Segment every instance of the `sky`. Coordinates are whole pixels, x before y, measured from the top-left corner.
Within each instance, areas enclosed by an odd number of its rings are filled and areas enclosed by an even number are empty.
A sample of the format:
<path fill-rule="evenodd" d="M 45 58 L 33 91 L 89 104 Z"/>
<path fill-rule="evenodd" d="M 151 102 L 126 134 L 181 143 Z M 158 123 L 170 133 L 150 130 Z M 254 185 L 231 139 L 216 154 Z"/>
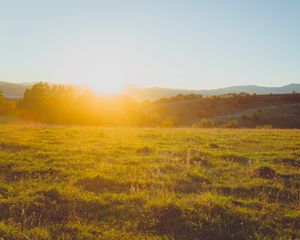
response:
<path fill-rule="evenodd" d="M 21 82 L 44 81 L 55 83 L 68 83 L 87 86 L 99 92 L 112 92 L 120 90 L 126 83 L 142 87 L 161 87 L 191 89 L 208 89 L 238 85 L 250 85 L 279 86 L 291 83 L 300 83 L 300 1 L 295 0 L 164 0 L 11 0 L 0 0 L 0 81 Z"/>

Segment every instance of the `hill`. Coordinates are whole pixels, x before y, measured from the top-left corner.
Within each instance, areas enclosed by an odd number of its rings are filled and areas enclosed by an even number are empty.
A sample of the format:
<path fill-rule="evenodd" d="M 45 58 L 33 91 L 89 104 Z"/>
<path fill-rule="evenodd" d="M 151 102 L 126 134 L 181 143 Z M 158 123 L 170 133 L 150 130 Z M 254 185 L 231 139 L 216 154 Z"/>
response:
<path fill-rule="evenodd" d="M 15 99 L 23 97 L 25 90 L 33 85 L 35 83 L 18 83 L 6 82 L 0 81 L 0 91 L 2 91 L 5 97 L 8 98 Z"/>
<path fill-rule="evenodd" d="M 235 86 L 224 88 L 215 89 L 209 90 L 192 90 L 178 89 L 160 88 L 156 87 L 152 88 L 141 88 L 131 85 L 125 86 L 124 93 L 136 100 L 140 101 L 143 100 L 157 100 L 161 98 L 164 98 L 178 95 L 179 94 L 187 95 L 188 94 L 196 94 L 205 96 L 222 95 L 232 93 L 239 93 L 243 92 L 251 94 L 255 93 L 258 94 L 269 94 L 271 93 L 276 94 L 280 94 L 296 92 L 300 92 L 300 84 L 290 84 L 285 86 L 279 87 L 266 87 L 253 85 L 243 86 Z"/>
<path fill-rule="evenodd" d="M 152 100 L 157 100 L 161 98 L 171 97 L 180 94 L 186 95 L 189 94 L 196 94 L 205 96 L 222 95 L 230 93 L 237 93 L 244 92 L 252 94 L 252 93 L 261 94 L 270 94 L 268 93 L 279 94 L 296 92 L 300 92 L 300 84 L 290 84 L 285 86 L 279 87 L 267 87 L 251 85 L 245 86 L 235 86 L 224 88 L 215 89 L 209 90 L 192 90 L 180 89 L 160 88 L 156 87 L 150 88 L 141 88 L 131 85 L 127 85 L 124 89 L 122 93 L 127 95 L 137 101 Z M 35 82 L 16 83 L 0 81 L 0 91 L 2 91 L 7 98 L 19 98 L 23 97 L 25 90 L 35 84 Z"/>
<path fill-rule="evenodd" d="M 237 120 L 239 127 L 253 127 L 267 125 L 271 125 L 277 128 L 300 128 L 300 94 L 280 94 L 258 95 L 252 95 L 243 93 L 245 94 L 231 94 L 219 96 L 202 97 L 201 95 L 179 95 L 174 97 L 166 98 L 158 100 L 151 105 L 151 111 L 156 112 L 172 120 L 179 126 L 191 126 L 204 118 L 212 120 L 217 126 L 220 126 L 231 120 Z"/>

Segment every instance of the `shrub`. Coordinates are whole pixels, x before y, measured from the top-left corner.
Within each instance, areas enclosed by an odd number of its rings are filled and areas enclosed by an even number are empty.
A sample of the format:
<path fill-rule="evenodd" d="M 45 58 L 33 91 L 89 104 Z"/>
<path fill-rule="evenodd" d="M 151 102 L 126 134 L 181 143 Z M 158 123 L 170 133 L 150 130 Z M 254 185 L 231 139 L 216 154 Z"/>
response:
<path fill-rule="evenodd" d="M 162 121 L 160 126 L 163 127 L 167 128 L 171 128 L 175 126 L 175 122 L 173 120 L 169 119 Z"/>
<path fill-rule="evenodd" d="M 193 124 L 193 127 L 207 128 L 211 128 L 214 127 L 214 123 L 213 120 L 202 118 L 200 121 L 200 122 Z"/>
<path fill-rule="evenodd" d="M 254 122 L 258 122 L 261 121 L 262 117 L 262 113 L 260 109 L 259 111 L 253 113 L 252 115 L 252 119 Z"/>
<path fill-rule="evenodd" d="M 257 129 L 271 129 L 274 127 L 270 124 L 268 125 L 266 125 L 256 126 Z"/>
<path fill-rule="evenodd" d="M 227 122 L 222 124 L 221 127 L 224 128 L 238 128 L 239 126 L 239 125 L 238 121 L 234 120 L 231 120 Z"/>

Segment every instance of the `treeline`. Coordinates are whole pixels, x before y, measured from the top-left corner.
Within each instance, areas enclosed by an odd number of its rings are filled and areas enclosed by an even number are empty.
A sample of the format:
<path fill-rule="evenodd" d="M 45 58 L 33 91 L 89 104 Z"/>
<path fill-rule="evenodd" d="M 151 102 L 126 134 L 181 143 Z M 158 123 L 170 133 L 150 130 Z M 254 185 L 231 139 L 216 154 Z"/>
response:
<path fill-rule="evenodd" d="M 1 91 L 0 92 L 0 116 L 6 116 L 15 114 L 16 106 L 16 101 L 10 100 L 5 98 L 5 97 Z"/>
<path fill-rule="evenodd" d="M 139 105 L 126 96 L 106 97 L 102 97 L 95 94 L 88 90 L 83 90 L 75 89 L 69 86 L 59 85 L 50 85 L 46 83 L 39 83 L 30 88 L 25 91 L 23 99 L 21 99 L 17 105 L 18 110 L 22 119 L 29 121 L 35 121 L 53 124 L 68 124 L 91 125 L 134 125 L 139 124 Z"/>
<path fill-rule="evenodd" d="M 259 108 L 267 106 L 300 103 L 300 94 L 259 95 L 243 93 L 239 94 L 230 94 L 219 96 L 204 97 L 200 95 L 188 94 L 190 95 L 178 95 L 173 97 L 161 99 L 154 102 L 148 102 L 139 103 L 126 96 L 116 96 L 108 97 L 100 96 L 88 90 L 77 89 L 66 85 L 51 85 L 42 82 L 34 85 L 26 90 L 22 99 L 18 100 L 5 99 L 4 95 L 0 93 L 0 116 L 11 116 L 22 121 L 37 122 L 49 124 L 84 125 L 123 126 L 145 126 L 153 127 L 157 126 L 168 127 L 184 126 L 203 127 L 220 127 L 233 128 L 246 126 L 247 127 L 255 127 L 258 125 L 265 125 L 269 123 L 262 120 L 263 113 L 260 110 L 249 115 L 243 115 L 235 119 L 223 119 L 222 116 L 226 116 L 252 108 Z"/>
<path fill-rule="evenodd" d="M 33 85 L 33 87 L 25 91 L 23 99 L 19 100 L 18 107 L 21 117 L 27 120 L 37 121 L 49 123 L 76 124 L 82 123 L 85 124 L 90 124 L 100 120 L 98 115 L 91 110 L 96 99 L 91 99 L 93 96 L 85 92 L 80 94 L 75 92 L 73 88 L 68 86 L 58 85 L 50 86 L 46 83 L 41 83 Z"/>
<path fill-rule="evenodd" d="M 156 113 L 148 110 L 150 103 L 138 103 L 126 96 L 114 96 L 108 97 L 100 96 L 88 90 L 77 89 L 66 85 L 51 85 L 41 82 L 34 85 L 26 90 L 22 99 L 18 100 L 8 100 L 0 93 L 0 116 L 11 116 L 16 118 L 21 121 L 51 124 L 80 125 L 126 126 L 152 126 L 165 125 L 166 120 Z"/>
<path fill-rule="evenodd" d="M 232 128 L 237 127 L 249 127 L 266 126 L 271 124 L 275 127 L 288 128 L 300 128 L 300 93 L 282 94 L 276 94 L 260 95 L 244 93 L 239 94 L 229 94 L 217 96 L 210 96 L 206 97 L 192 94 L 186 95 L 179 95 L 168 98 L 161 99 L 153 103 L 153 108 L 160 112 L 163 115 L 173 119 L 176 124 L 180 126 L 211 127 L 228 127 Z"/>

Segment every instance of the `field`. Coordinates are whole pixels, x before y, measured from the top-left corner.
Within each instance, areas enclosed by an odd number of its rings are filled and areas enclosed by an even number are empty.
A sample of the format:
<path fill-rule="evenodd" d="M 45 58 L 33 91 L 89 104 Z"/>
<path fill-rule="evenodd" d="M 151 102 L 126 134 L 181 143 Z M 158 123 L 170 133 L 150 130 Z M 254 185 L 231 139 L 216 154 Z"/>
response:
<path fill-rule="evenodd" d="M 0 125 L 0 239 L 146 239 L 300 239 L 300 130 L 251 129 L 165 129 L 80 127 Z"/>

